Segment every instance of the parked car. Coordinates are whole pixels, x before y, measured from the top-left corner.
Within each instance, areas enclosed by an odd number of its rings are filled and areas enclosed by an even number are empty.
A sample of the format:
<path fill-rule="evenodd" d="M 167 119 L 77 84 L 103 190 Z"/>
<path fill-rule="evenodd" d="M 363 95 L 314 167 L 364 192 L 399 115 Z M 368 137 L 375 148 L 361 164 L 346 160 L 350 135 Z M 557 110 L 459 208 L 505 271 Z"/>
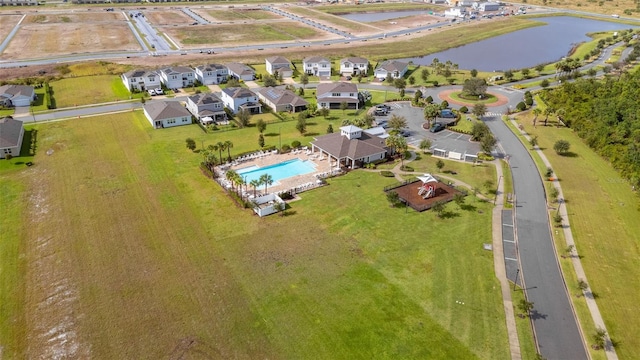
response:
<path fill-rule="evenodd" d="M 454 114 L 453 111 L 448 109 L 444 109 L 440 111 L 440 117 L 445 118 L 456 118 L 455 112 Z"/>
<path fill-rule="evenodd" d="M 159 88 L 157 89 L 155 89 L 156 96 L 157 95 L 164 95 L 164 93 L 163 89 Z"/>
<path fill-rule="evenodd" d="M 148 91 L 149 95 L 153 96 L 157 95 L 155 89 L 148 89 Z"/>
<path fill-rule="evenodd" d="M 388 115 L 388 112 L 385 110 L 379 109 L 377 109 L 374 111 L 374 115 L 377 116 L 384 116 Z"/>
<path fill-rule="evenodd" d="M 436 133 L 445 129 L 446 127 L 446 125 L 437 122 L 433 124 L 430 129 L 430 132 L 435 133 Z"/>

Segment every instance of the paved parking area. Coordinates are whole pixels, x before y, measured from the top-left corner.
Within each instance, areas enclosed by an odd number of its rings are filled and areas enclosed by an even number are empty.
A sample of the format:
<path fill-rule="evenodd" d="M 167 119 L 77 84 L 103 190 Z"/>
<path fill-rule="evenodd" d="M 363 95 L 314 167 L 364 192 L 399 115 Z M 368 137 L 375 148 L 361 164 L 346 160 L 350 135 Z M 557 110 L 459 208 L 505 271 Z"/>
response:
<path fill-rule="evenodd" d="M 418 147 L 420 143 L 423 139 L 430 139 L 432 142 L 432 148 L 435 148 L 462 153 L 475 154 L 480 151 L 480 144 L 470 141 L 470 136 L 446 130 L 441 131 L 437 133 L 432 133 L 422 128 L 424 121 L 423 108 L 416 108 L 411 106 L 409 102 L 394 102 L 386 104 L 392 108 L 388 115 L 376 117 L 376 121 L 388 121 L 392 115 L 396 115 L 404 117 L 407 121 L 407 131 L 409 135 L 406 140 L 408 144 Z"/>

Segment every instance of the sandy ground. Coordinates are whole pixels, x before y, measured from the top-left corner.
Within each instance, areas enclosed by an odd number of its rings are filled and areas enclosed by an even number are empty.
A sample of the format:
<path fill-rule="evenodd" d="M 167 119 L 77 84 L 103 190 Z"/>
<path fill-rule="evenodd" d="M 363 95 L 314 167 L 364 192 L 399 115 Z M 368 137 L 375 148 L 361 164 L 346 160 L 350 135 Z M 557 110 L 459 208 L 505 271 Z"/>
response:
<path fill-rule="evenodd" d="M 160 26 L 175 26 L 189 24 L 193 22 L 193 19 L 181 11 L 172 11 L 168 10 L 166 11 L 145 11 L 145 16 L 152 24 Z"/>
<path fill-rule="evenodd" d="M 140 46 L 120 13 L 105 13 L 81 14 L 77 13 L 61 14 L 35 14 L 27 16 L 20 29 L 0 57 L 2 60 L 42 58 L 51 55 L 59 55 L 91 52 L 135 50 L 141 50 Z"/>
<path fill-rule="evenodd" d="M 15 25 L 19 22 L 22 16 L 20 15 L 0 15 L 0 38 L 2 39 L 6 38 Z"/>

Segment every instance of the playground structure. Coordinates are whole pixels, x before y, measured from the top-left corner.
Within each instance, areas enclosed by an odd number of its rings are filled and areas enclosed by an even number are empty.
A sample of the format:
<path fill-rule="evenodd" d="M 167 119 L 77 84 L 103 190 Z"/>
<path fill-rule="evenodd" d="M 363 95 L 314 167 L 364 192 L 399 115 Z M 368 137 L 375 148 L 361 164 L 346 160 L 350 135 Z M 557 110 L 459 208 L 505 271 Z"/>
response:
<path fill-rule="evenodd" d="M 385 192 L 392 191 L 398 193 L 400 200 L 413 209 L 420 212 L 430 209 L 436 202 L 449 202 L 453 200 L 456 194 L 462 192 L 450 186 L 439 181 L 430 174 L 424 174 L 416 179 L 384 188 Z"/>

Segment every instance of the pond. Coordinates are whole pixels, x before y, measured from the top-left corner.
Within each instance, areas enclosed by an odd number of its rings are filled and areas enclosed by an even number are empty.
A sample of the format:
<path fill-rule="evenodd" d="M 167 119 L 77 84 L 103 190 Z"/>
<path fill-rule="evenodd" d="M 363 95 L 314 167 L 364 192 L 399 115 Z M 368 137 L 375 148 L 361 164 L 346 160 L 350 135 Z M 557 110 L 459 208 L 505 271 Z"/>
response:
<path fill-rule="evenodd" d="M 355 21 L 367 23 L 368 22 L 384 21 L 385 20 L 394 19 L 411 16 L 433 14 L 433 11 L 414 11 L 398 11 L 386 12 L 364 13 L 352 13 L 348 14 L 340 15 L 340 17 Z"/>
<path fill-rule="evenodd" d="M 449 60 L 458 65 L 460 69 L 476 69 L 480 71 L 501 71 L 512 69 L 532 68 L 539 64 L 555 62 L 566 56 L 574 46 L 581 43 L 592 39 L 585 34 L 593 32 L 622 30 L 635 27 L 626 24 L 564 16 L 558 17 L 546 17 L 533 19 L 547 23 L 547 25 L 534 27 L 495 37 L 422 57 L 400 59 L 404 61 L 412 61 L 416 64 L 425 65 L 431 64 L 433 59 L 437 58 L 442 62 Z"/>

